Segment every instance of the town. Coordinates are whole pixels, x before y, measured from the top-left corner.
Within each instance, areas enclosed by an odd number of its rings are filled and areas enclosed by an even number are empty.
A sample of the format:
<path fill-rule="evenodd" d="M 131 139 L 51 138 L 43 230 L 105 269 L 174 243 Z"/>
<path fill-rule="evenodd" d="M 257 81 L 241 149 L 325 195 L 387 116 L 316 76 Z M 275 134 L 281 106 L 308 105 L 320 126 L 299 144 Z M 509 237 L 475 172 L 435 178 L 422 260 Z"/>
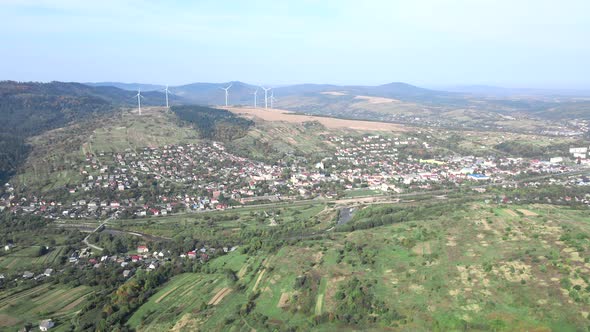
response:
<path fill-rule="evenodd" d="M 563 152 L 570 157 L 556 157 L 545 160 L 510 157 L 439 156 L 428 160 L 411 155 L 412 148 L 427 150 L 432 148 L 428 141 L 413 137 L 397 138 L 378 135 L 344 136 L 331 135 L 326 138 L 329 154 L 315 163 L 303 157 L 294 157 L 271 165 L 232 154 L 219 142 L 151 147 L 136 151 L 130 149 L 116 153 L 86 154 L 84 163 L 78 166 L 82 182 L 69 184 L 52 195 L 19 195 L 9 183 L 5 184 L 5 194 L 0 199 L 0 210 L 7 210 L 15 214 L 33 214 L 55 219 L 98 219 L 107 217 L 116 212 L 124 212 L 126 216 L 141 217 L 228 209 L 259 203 L 319 198 L 330 199 L 342 196 L 351 191 L 371 193 L 396 194 L 439 189 L 452 189 L 463 185 L 500 184 L 509 185 L 510 181 L 527 176 L 571 173 L 590 165 L 587 147 L 576 147 Z M 587 178 L 574 176 L 559 183 L 580 186 L 590 185 Z M 530 185 L 539 185 L 539 181 L 531 181 Z M 557 179 L 548 179 L 553 183 Z"/>

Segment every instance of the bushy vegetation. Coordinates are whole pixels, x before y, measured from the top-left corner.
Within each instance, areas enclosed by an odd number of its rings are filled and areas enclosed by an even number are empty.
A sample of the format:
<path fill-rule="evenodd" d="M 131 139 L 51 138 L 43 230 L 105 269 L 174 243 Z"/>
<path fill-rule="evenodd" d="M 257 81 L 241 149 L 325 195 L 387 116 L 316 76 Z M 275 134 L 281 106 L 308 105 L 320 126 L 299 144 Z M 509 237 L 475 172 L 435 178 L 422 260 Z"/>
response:
<path fill-rule="evenodd" d="M 203 106 L 189 105 L 184 106 L 173 106 L 171 109 L 181 120 L 187 122 L 199 131 L 201 138 L 214 139 L 224 141 L 228 141 L 245 136 L 249 128 L 253 125 L 253 121 L 239 117 L 228 111 L 220 109 L 216 109 Z"/>
<path fill-rule="evenodd" d="M 374 286 L 378 281 L 360 280 L 356 277 L 354 277 L 341 286 L 335 296 L 338 301 L 335 315 L 338 321 L 348 324 L 366 327 L 377 323 L 384 324 L 391 324 L 392 322 L 405 318 L 400 314 L 395 310 L 390 308 L 382 301 L 376 299 L 374 295 Z"/>
<path fill-rule="evenodd" d="M 551 157 L 563 155 L 563 152 L 568 150 L 570 145 L 568 144 L 551 145 L 545 146 L 532 143 L 521 142 L 517 141 L 507 141 L 496 145 L 495 148 L 510 155 L 515 156 L 527 158 L 532 158 Z"/>
<path fill-rule="evenodd" d="M 363 229 L 367 229 L 376 227 L 409 221 L 422 220 L 430 220 L 435 219 L 457 209 L 462 208 L 459 202 L 454 204 L 422 204 L 418 206 L 404 206 L 398 205 L 380 206 L 367 208 L 357 212 L 351 221 L 345 224 L 336 226 L 336 231 L 346 232 Z"/>

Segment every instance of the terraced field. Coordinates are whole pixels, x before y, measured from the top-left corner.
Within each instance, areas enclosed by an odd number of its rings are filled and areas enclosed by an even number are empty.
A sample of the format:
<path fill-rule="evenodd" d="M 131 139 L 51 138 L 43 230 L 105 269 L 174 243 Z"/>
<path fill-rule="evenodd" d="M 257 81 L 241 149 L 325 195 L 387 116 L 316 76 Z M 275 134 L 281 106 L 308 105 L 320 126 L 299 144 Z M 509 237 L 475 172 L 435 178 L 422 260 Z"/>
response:
<path fill-rule="evenodd" d="M 232 303 L 240 302 L 245 300 L 244 295 L 233 292 L 232 285 L 221 271 L 228 269 L 239 271 L 243 266 L 244 270 L 239 280 L 251 280 L 253 272 L 260 262 L 255 259 L 250 259 L 244 255 L 234 253 L 215 260 L 211 266 L 211 270 L 220 272 L 210 273 L 187 273 L 175 277 L 162 289 L 150 298 L 150 300 L 136 311 L 129 321 L 129 325 L 140 331 L 153 331 L 174 330 L 178 331 L 193 330 L 205 324 L 205 326 L 213 326 L 219 322 L 213 320 L 205 322 L 199 317 L 208 315 L 212 312 L 222 313 L 230 309 Z"/>
<path fill-rule="evenodd" d="M 70 318 L 81 308 L 86 298 L 92 291 L 90 287 L 82 286 L 71 288 L 63 285 L 55 286 L 46 283 L 29 289 L 18 289 L 14 290 L 10 289 L 0 292 L 0 326 L 0 330 L 12 327 L 16 328 L 26 322 L 31 322 L 35 323 L 42 319 L 51 318 L 58 323 L 63 320 Z"/>
<path fill-rule="evenodd" d="M 64 250 L 64 247 L 58 247 L 53 249 L 48 253 L 42 256 L 36 257 L 35 251 L 39 249 L 36 245 L 32 247 L 24 248 L 15 248 L 14 251 L 4 256 L 0 257 L 0 272 L 15 271 L 21 271 L 25 269 L 36 268 L 46 268 L 57 262 Z"/>

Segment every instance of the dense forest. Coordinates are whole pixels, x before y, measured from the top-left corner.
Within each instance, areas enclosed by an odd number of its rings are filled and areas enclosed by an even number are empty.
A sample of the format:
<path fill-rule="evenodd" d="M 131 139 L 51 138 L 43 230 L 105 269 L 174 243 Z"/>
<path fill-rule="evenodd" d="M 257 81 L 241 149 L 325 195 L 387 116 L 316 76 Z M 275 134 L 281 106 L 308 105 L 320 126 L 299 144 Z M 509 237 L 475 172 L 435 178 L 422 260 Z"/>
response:
<path fill-rule="evenodd" d="M 3 119 L 0 137 L 0 182 L 6 181 L 18 168 L 26 158 L 29 151 L 26 141 L 29 137 L 42 133 L 46 131 L 64 126 L 72 122 L 91 118 L 93 116 L 113 111 L 116 106 L 129 106 L 134 105 L 134 92 L 110 87 L 92 87 L 81 84 L 56 82 L 46 83 L 22 83 L 11 81 L 2 81 L 0 85 L 0 115 Z M 147 105 L 155 105 L 164 100 L 160 92 L 148 92 L 144 102 Z"/>
<path fill-rule="evenodd" d="M 212 139 L 223 141 L 228 141 L 245 136 L 249 128 L 253 125 L 252 121 L 237 116 L 227 110 L 217 109 L 203 106 L 189 105 L 184 106 L 175 106 L 170 109 L 183 121 L 189 123 L 199 131 L 201 138 Z"/>

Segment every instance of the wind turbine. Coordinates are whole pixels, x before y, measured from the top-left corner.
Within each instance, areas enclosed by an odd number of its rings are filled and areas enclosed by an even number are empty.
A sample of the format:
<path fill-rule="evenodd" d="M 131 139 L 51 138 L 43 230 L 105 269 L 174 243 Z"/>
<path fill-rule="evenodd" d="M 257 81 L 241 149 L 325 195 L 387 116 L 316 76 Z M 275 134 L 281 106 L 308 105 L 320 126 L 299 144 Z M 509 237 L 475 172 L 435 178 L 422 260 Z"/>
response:
<path fill-rule="evenodd" d="M 169 89 L 168 90 L 168 86 L 167 84 L 165 89 L 164 89 L 166 96 L 166 108 L 169 108 L 169 101 L 168 94 L 171 93 Z"/>
<path fill-rule="evenodd" d="M 221 88 L 219 89 L 225 90 L 225 105 L 227 108 L 228 104 L 228 90 L 232 87 L 233 83 L 229 83 L 231 84 L 227 87 L 225 88 Z"/>
<path fill-rule="evenodd" d="M 253 92 L 254 98 L 254 108 L 257 108 L 257 95 L 258 89 L 257 89 Z"/>
<path fill-rule="evenodd" d="M 141 95 L 141 90 L 139 87 L 137 95 L 133 97 L 137 97 L 138 105 L 138 112 L 140 116 L 141 114 L 141 98 L 145 98 Z"/>
<path fill-rule="evenodd" d="M 261 86 L 262 90 L 263 89 L 265 93 L 265 109 L 269 108 L 268 107 L 268 103 L 267 92 L 273 88 L 265 88 Z"/>
<path fill-rule="evenodd" d="M 274 101 L 276 101 L 276 99 L 274 97 L 274 90 L 272 90 L 271 93 L 270 101 L 271 103 L 271 109 L 274 109 Z"/>

